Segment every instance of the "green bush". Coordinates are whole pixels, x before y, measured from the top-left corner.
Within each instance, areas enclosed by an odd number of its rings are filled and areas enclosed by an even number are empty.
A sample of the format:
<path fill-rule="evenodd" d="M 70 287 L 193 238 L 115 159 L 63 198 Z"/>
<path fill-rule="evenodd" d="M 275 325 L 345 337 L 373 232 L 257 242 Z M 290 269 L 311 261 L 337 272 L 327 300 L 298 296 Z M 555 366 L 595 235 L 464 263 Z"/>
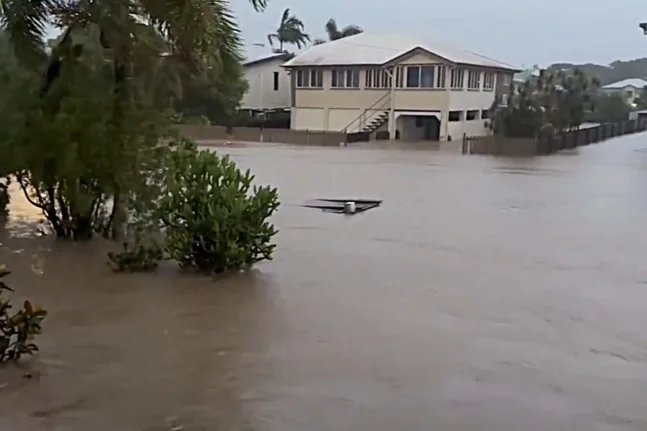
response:
<path fill-rule="evenodd" d="M 114 272 L 147 272 L 154 271 L 157 267 L 159 262 L 163 257 L 163 253 L 162 249 L 157 243 L 153 242 L 147 243 L 140 240 L 134 240 L 134 242 L 124 241 L 122 244 L 122 250 L 116 253 L 112 252 L 108 253 L 109 264 Z"/>
<path fill-rule="evenodd" d="M 208 151 L 199 151 L 194 144 L 186 142 L 172 153 L 168 169 L 167 189 L 160 202 L 160 217 L 166 233 L 165 246 L 167 253 L 183 267 L 209 273 L 220 273 L 231 270 L 240 270 L 266 259 L 271 259 L 275 247 L 272 240 L 277 231 L 268 221 L 279 205 L 277 190 L 273 188 L 253 186 L 254 176 L 248 171 L 242 172 L 228 156 L 220 156 Z"/>
<path fill-rule="evenodd" d="M 19 360 L 22 355 L 30 355 L 39 350 L 38 347 L 33 341 L 34 337 L 41 333 L 41 325 L 43 320 L 46 316 L 47 312 L 39 307 L 34 307 L 29 301 L 25 301 L 22 308 L 14 313 L 11 312 L 12 306 L 9 299 L 0 296 L 0 362 Z M 0 293 L 9 292 L 14 291 L 0 280 Z M 0 279 L 5 277 L 10 274 L 4 265 L 0 265 Z"/>

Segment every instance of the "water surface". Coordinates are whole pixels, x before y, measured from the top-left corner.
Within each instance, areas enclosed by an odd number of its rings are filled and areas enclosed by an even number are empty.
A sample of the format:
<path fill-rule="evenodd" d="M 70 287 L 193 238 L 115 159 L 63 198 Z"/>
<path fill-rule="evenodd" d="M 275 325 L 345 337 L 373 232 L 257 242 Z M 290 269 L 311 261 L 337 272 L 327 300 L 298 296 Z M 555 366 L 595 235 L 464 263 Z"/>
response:
<path fill-rule="evenodd" d="M 639 133 L 555 156 L 520 159 L 453 155 L 406 146 L 328 148 L 264 146 L 225 148 L 242 167 L 253 169 L 260 181 L 280 188 L 283 205 L 274 220 L 280 231 L 276 259 L 247 273 L 216 280 L 181 275 L 170 265 L 151 275 L 112 275 L 105 266 L 105 245 L 58 244 L 34 235 L 35 210 L 16 199 L 12 219 L 3 235 L 0 258 L 15 270 L 10 280 L 19 298 L 30 297 L 50 310 L 39 356 L 26 370 L 0 369 L 0 430 L 87 430 L 394 431 L 647 430 L 647 232 L 647 135 Z M 298 206 L 310 198 L 347 196 L 384 199 L 381 207 L 349 218 Z"/>

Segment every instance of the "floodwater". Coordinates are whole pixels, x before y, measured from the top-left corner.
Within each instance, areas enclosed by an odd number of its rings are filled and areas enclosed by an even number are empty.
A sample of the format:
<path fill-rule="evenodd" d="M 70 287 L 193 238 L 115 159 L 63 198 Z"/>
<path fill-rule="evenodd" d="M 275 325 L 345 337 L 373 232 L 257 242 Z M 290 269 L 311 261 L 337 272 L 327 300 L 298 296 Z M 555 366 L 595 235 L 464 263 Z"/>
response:
<path fill-rule="evenodd" d="M 101 245 L 55 244 L 48 238 L 32 238 L 34 211 L 16 199 L 13 218 L 7 228 L 0 258 L 15 270 L 9 280 L 18 290 L 16 299 L 31 298 L 51 310 L 40 343 L 43 352 L 22 370 L 0 369 L 0 430 L 160 431 L 164 430 L 265 431 L 588 431 L 647 430 L 647 134 L 637 134 L 548 157 L 518 159 L 455 155 L 390 144 L 380 148 L 226 147 L 240 166 L 252 168 L 260 182 L 279 186 L 283 204 L 274 220 L 280 231 L 276 259 L 248 273 L 217 280 L 181 275 L 170 265 L 151 275 L 112 275 L 106 267 Z M 384 206 L 349 218 L 298 206 L 309 198 L 346 196 L 384 199 Z"/>

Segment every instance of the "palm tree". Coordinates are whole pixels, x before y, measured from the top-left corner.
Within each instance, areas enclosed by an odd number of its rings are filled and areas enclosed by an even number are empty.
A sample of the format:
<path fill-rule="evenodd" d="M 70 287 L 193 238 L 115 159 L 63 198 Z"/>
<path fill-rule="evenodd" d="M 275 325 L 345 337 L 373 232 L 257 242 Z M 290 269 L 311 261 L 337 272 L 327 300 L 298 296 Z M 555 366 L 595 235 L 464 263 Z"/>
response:
<path fill-rule="evenodd" d="M 274 33 L 268 34 L 267 38 L 271 46 L 274 46 L 274 42 L 278 43 L 278 47 L 274 52 L 284 52 L 284 45 L 287 44 L 295 45 L 299 49 L 305 46 L 310 40 L 310 36 L 304 32 L 304 23 L 294 15 L 290 15 L 290 8 L 284 10 L 279 26 Z"/>
<path fill-rule="evenodd" d="M 332 41 L 344 38 L 350 36 L 362 33 L 363 31 L 359 26 L 355 25 L 350 25 L 346 26 L 341 29 L 340 30 L 335 20 L 331 17 L 325 25 L 325 30 L 328 36 L 328 40 Z M 314 42 L 315 45 L 321 44 L 327 42 L 322 39 L 316 39 Z"/>
<path fill-rule="evenodd" d="M 133 48 L 137 43 L 147 45 L 155 51 L 160 51 L 159 40 L 164 42 L 163 51 L 180 56 L 185 62 L 195 64 L 207 59 L 222 62 L 241 58 L 241 41 L 239 30 L 230 9 L 229 1 L 225 0 L 32 0 L 4 0 L 0 5 L 0 23 L 7 33 L 17 56 L 22 63 L 31 67 L 42 66 L 44 37 L 48 27 L 55 26 L 61 29 L 63 34 L 58 40 L 59 46 L 67 42 L 72 32 L 95 25 L 100 29 L 101 44 L 110 51 L 117 62 L 130 62 Z M 263 10 L 268 0 L 250 0 L 255 10 Z M 151 34 L 157 39 L 151 41 Z"/>

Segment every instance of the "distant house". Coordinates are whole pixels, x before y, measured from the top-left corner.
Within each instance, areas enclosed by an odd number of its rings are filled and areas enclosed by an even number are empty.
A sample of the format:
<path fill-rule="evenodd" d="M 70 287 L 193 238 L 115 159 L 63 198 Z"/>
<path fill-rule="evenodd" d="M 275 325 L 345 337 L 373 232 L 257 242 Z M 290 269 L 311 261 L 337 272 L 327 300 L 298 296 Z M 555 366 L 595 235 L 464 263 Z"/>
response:
<path fill-rule="evenodd" d="M 647 81 L 640 78 L 633 78 L 631 79 L 627 79 L 606 85 L 601 88 L 602 91 L 608 93 L 617 93 L 621 94 L 627 103 L 631 106 L 635 106 L 635 100 L 639 97 L 644 87 L 647 86 Z"/>
<path fill-rule="evenodd" d="M 293 85 L 291 128 L 299 130 L 339 131 L 408 140 L 457 140 L 465 134 L 475 136 L 491 134 L 488 126 L 489 110 L 499 95 L 508 94 L 513 74 L 520 70 L 512 66 L 454 46 L 408 35 L 375 33 L 367 32 L 311 47 L 283 65 L 290 71 Z"/>
<path fill-rule="evenodd" d="M 520 72 L 514 74 L 513 79 L 513 94 L 518 93 L 520 88 L 528 81 L 534 83 L 540 75 L 540 70 L 535 68 L 531 69 L 527 69 Z"/>
<path fill-rule="evenodd" d="M 249 88 L 243 98 L 241 105 L 241 109 L 256 111 L 263 111 L 284 109 L 289 110 L 291 97 L 290 76 L 286 70 L 280 66 L 292 57 L 292 54 L 284 53 L 280 53 L 244 63 L 245 76 L 248 82 Z"/>

